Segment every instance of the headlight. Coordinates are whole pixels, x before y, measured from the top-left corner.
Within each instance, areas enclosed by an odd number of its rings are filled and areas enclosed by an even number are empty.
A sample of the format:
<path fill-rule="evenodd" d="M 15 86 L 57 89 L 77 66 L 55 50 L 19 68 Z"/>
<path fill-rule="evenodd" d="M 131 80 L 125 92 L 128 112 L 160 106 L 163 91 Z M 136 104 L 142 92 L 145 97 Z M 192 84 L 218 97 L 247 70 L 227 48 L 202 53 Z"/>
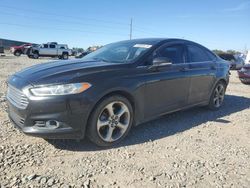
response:
<path fill-rule="evenodd" d="M 75 94 L 80 93 L 86 90 L 91 87 L 91 84 L 85 82 L 83 83 L 75 83 L 71 84 L 57 85 L 51 86 L 39 87 L 30 89 L 31 93 L 36 96 L 47 96 L 60 95 L 64 95 Z"/>

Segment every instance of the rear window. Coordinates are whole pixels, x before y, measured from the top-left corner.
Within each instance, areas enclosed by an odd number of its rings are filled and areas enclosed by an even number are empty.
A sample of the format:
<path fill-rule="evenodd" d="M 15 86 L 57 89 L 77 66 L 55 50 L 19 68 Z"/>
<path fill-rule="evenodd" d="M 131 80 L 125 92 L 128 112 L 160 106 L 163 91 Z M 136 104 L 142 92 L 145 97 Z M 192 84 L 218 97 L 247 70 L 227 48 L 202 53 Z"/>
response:
<path fill-rule="evenodd" d="M 209 57 L 207 50 L 204 49 L 200 47 L 193 45 L 189 45 L 187 46 L 188 54 L 188 61 L 186 61 L 191 63 L 194 62 L 203 62 L 212 61 L 213 59 L 210 55 Z"/>

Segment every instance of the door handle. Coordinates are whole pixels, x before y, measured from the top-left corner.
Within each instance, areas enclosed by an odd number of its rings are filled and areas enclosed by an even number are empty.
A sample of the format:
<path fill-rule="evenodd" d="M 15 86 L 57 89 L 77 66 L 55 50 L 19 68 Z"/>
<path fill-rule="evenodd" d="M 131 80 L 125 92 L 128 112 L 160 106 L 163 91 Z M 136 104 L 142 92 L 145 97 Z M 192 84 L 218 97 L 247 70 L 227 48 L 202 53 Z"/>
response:
<path fill-rule="evenodd" d="M 186 71 L 190 70 L 190 69 L 186 67 L 184 67 L 180 68 L 181 73 L 182 72 L 186 72 Z"/>
<path fill-rule="evenodd" d="M 216 70 L 216 66 L 215 65 L 211 65 L 211 69 L 214 70 Z"/>

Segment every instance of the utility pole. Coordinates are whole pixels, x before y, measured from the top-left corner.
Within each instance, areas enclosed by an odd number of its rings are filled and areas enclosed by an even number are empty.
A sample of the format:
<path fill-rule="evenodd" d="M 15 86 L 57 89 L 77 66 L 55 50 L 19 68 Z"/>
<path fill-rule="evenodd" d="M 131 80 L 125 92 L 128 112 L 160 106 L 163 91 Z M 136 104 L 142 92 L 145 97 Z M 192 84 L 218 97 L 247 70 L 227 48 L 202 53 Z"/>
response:
<path fill-rule="evenodd" d="M 132 33 L 133 21 L 131 17 L 130 26 L 130 41 L 132 38 Z"/>

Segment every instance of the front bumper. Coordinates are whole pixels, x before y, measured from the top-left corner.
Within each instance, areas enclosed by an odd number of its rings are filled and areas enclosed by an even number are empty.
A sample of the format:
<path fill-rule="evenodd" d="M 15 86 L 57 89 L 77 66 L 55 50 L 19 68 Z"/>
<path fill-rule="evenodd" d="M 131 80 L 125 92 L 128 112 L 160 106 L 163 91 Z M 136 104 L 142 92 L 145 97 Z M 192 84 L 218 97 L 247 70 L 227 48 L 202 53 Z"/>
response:
<path fill-rule="evenodd" d="M 249 84 L 250 82 L 250 78 L 238 78 L 242 81 L 240 82 L 247 83 Z"/>
<path fill-rule="evenodd" d="M 89 113 L 90 105 L 90 101 L 82 96 L 63 97 L 53 98 L 42 100 L 30 100 L 29 98 L 29 103 L 26 109 L 21 109 L 17 108 L 14 104 L 8 101 L 9 111 L 9 115 L 10 119 L 14 122 L 15 126 L 19 129 L 24 133 L 28 135 L 40 137 L 50 139 L 81 139 L 84 137 Z M 54 127 L 46 124 L 50 121 L 54 121 L 58 122 L 58 126 Z"/>

